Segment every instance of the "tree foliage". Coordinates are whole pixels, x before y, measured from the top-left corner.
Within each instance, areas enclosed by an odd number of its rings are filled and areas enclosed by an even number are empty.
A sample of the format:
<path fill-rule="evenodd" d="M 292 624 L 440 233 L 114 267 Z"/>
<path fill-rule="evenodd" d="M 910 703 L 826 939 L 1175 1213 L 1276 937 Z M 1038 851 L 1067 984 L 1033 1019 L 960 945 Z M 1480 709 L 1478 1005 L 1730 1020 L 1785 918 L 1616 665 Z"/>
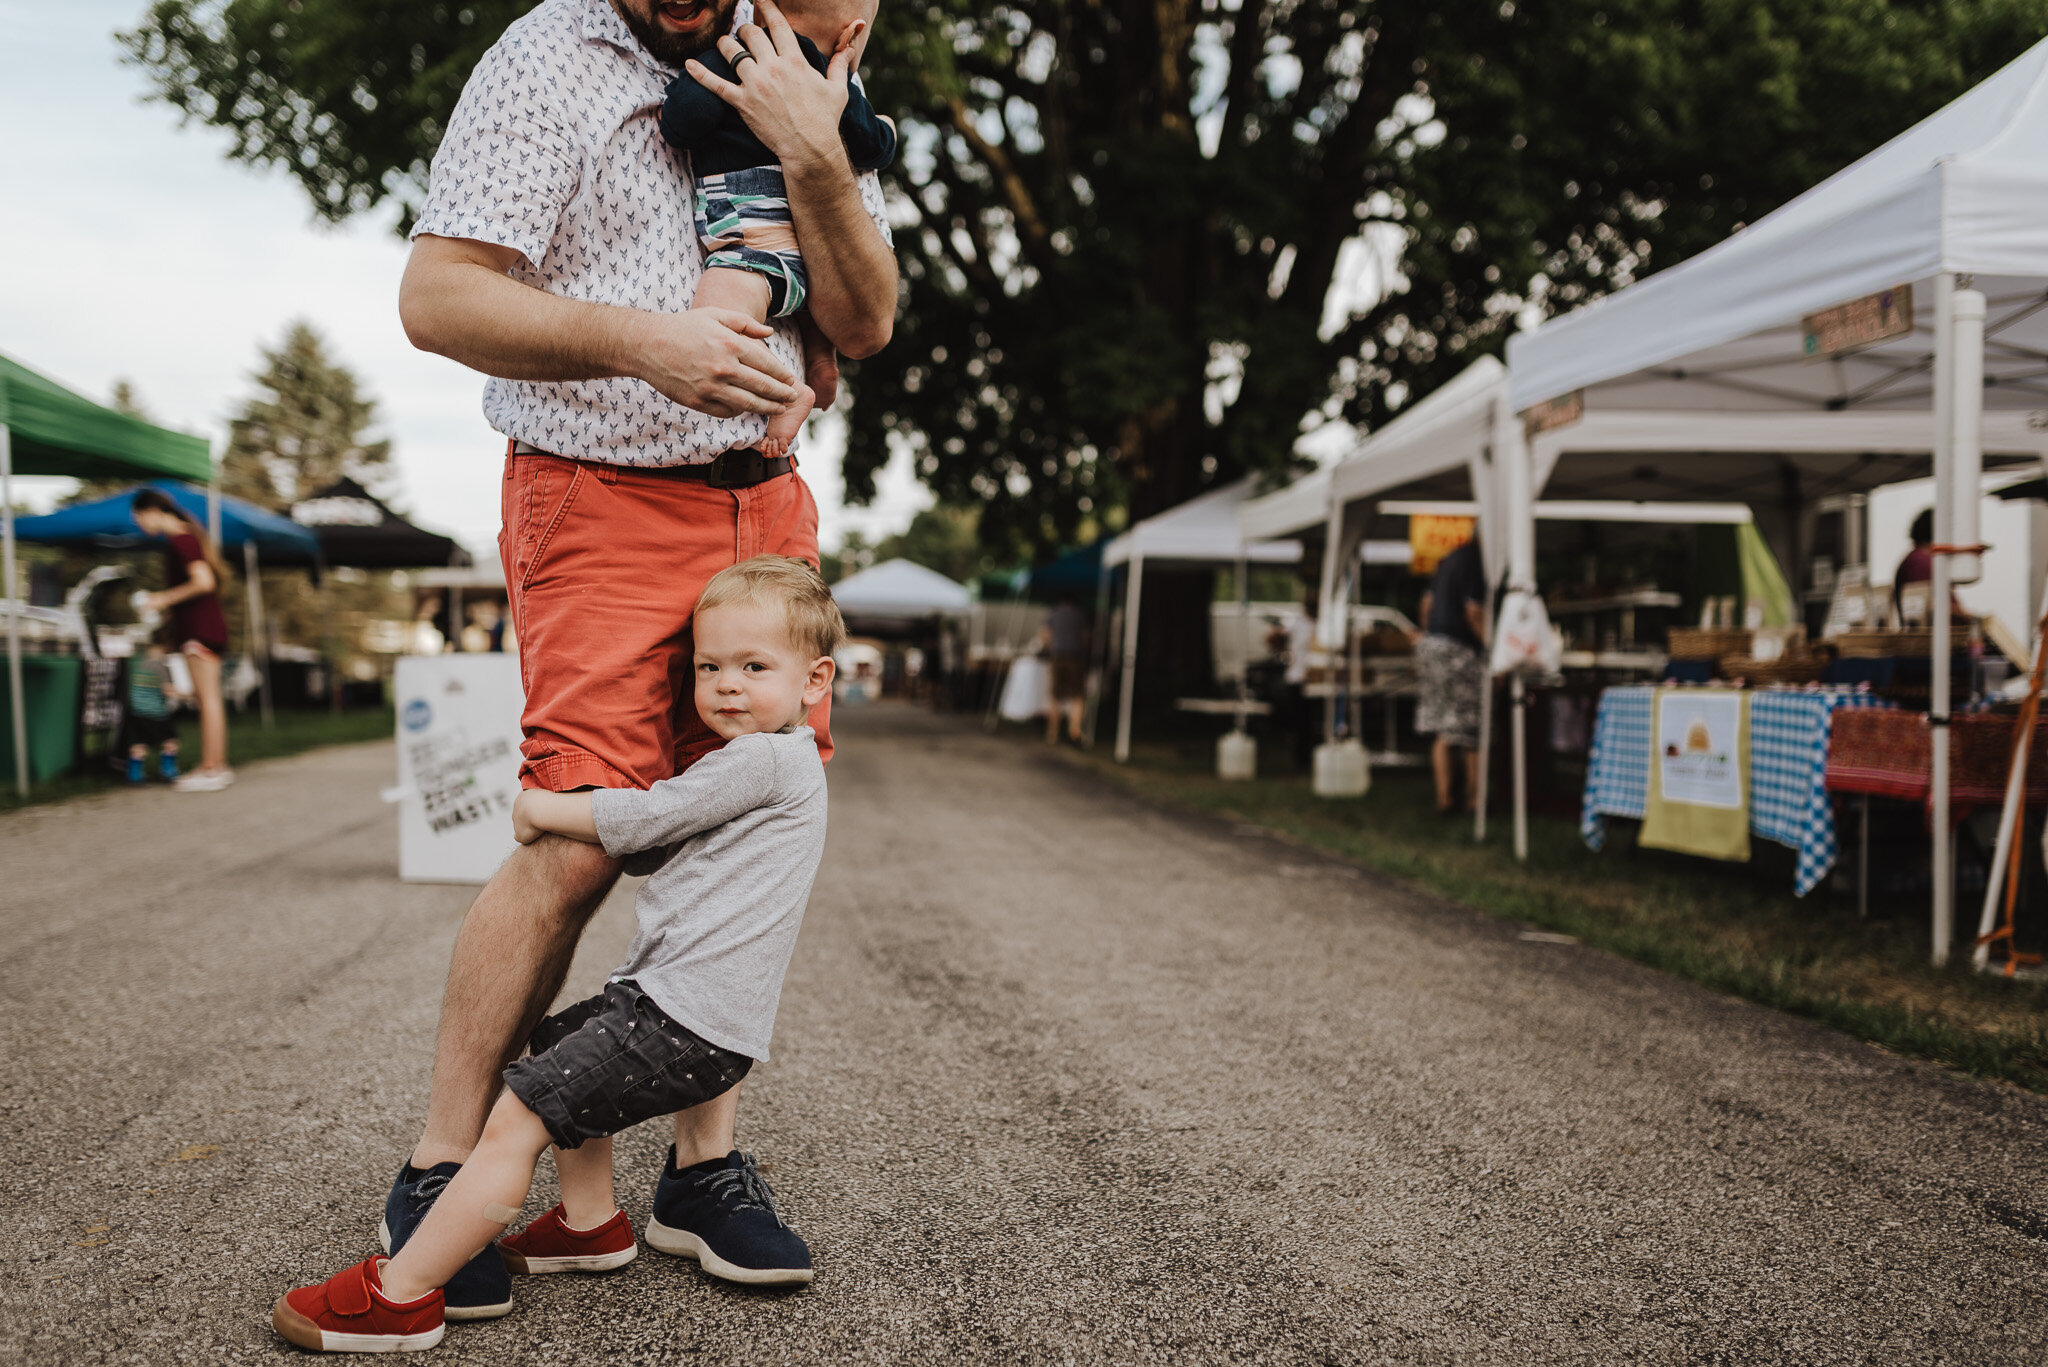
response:
<path fill-rule="evenodd" d="M 2034 41 L 2048 20 L 2043 0 L 1513 0 L 1426 6 L 1395 0 L 925 0 L 892 6 L 879 23 L 867 70 L 877 104 L 903 114 L 909 150 L 896 171 L 907 298 L 894 346 L 858 370 L 847 482 L 856 498 L 904 435 L 915 443 L 919 471 L 943 499 L 987 502 L 987 525 L 1058 541 L 1090 506 L 1127 500 L 1133 518 L 1160 510 L 1227 476 L 1284 465 L 1303 422 L 1340 417 L 1369 425 L 1502 342 L 1525 309 L 1563 309 L 1711 244 L 1937 107 Z"/>
<path fill-rule="evenodd" d="M 355 374 L 329 357 L 323 340 L 309 324 L 292 323 L 279 346 L 262 348 L 263 367 L 253 376 L 260 390 L 231 422 L 229 444 L 221 466 L 225 493 L 280 512 L 345 475 L 371 485 L 388 468 L 390 441 L 369 435 L 375 421 L 375 402 L 361 395 Z"/>
<path fill-rule="evenodd" d="M 159 96 L 191 118 L 231 132 L 233 159 L 282 168 L 300 183 L 319 215 L 336 222 L 395 198 L 406 228 L 422 202 L 429 164 L 463 84 L 478 58 L 534 0 L 153 0 L 135 28 L 119 36 L 130 57 L 152 74 Z"/>
<path fill-rule="evenodd" d="M 288 515 L 291 503 L 323 489 L 345 475 L 372 486 L 388 471 L 391 443 L 374 435 L 376 403 L 362 394 L 355 374 L 329 355 L 325 342 L 308 323 L 292 323 L 278 345 L 261 347 L 262 366 L 253 376 L 257 389 L 231 421 L 229 443 L 221 465 L 222 492 Z M 316 590 L 300 570 L 263 570 L 264 603 L 276 640 L 320 649 L 342 659 L 351 654 L 354 634 L 370 618 L 408 616 L 405 594 L 393 591 L 389 574 L 333 574 L 324 590 Z M 231 621 L 232 645 L 240 649 L 241 621 Z"/>

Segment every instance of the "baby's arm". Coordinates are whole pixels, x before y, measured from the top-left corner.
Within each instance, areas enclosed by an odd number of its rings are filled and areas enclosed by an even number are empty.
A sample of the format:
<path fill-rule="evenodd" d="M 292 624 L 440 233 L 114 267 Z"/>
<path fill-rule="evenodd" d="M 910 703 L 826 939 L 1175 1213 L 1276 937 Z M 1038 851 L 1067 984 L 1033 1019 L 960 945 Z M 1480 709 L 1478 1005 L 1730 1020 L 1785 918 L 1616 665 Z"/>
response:
<path fill-rule="evenodd" d="M 893 161 L 897 147 L 897 134 L 894 121 L 886 116 L 877 114 L 857 82 L 849 82 L 847 102 L 841 119 L 840 130 L 851 163 L 858 171 L 881 170 Z"/>
<path fill-rule="evenodd" d="M 730 107 L 685 70 L 668 86 L 660 120 L 661 135 L 673 146 L 686 151 L 694 148 L 715 131 L 728 115 Z M 698 55 L 696 60 L 718 78 L 735 83 L 738 79 L 732 64 L 714 47 Z"/>
<path fill-rule="evenodd" d="M 530 789 L 522 791 L 515 803 L 513 813 L 515 839 L 522 844 L 530 844 L 546 833 L 558 834 L 587 843 L 600 843 L 593 817 L 592 793 L 588 791 L 560 793 Z"/>

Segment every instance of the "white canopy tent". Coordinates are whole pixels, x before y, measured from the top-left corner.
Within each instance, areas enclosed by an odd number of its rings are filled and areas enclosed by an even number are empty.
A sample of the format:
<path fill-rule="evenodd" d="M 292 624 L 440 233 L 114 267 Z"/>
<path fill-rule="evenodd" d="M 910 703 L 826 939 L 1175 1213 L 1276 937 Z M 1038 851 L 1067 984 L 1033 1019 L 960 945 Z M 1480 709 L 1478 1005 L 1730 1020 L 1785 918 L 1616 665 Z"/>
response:
<path fill-rule="evenodd" d="M 1503 425 L 1499 460 L 1510 529 L 1510 582 L 1533 581 L 1533 495 L 1553 482 L 1567 495 L 1589 485 L 1627 496 L 1637 483 L 1697 479 L 1687 496 L 1758 499 L 1773 478 L 1786 489 L 1860 490 L 1935 468 L 1937 544 L 1959 548 L 1975 544 L 1979 475 L 1984 454 L 2041 457 L 2048 444 L 2048 136 L 2048 42 L 2041 43 L 1961 99 L 1715 248 L 1509 343 L 1513 408 L 1563 424 L 1525 441 L 1522 424 Z M 1938 554 L 1933 589 L 1934 962 L 1946 960 L 1953 924 L 1948 821 L 1949 585 L 1978 575 L 1977 555 Z M 1812 318 L 1808 316 L 1854 303 L 1858 317 Z"/>
<path fill-rule="evenodd" d="M 1119 763 L 1128 760 L 1143 576 L 1147 562 L 1177 568 L 1234 564 L 1294 565 L 1301 558 L 1301 544 L 1292 540 L 1264 540 L 1247 543 L 1239 531 L 1238 510 L 1250 497 L 1254 481 L 1247 478 L 1205 493 L 1138 523 L 1104 546 L 1100 595 L 1107 602 L 1109 576 L 1118 565 L 1127 565 L 1119 708 L 1115 757 Z"/>
<path fill-rule="evenodd" d="M 965 613 L 971 608 L 972 596 L 967 588 L 941 573 L 898 557 L 857 572 L 832 585 L 832 596 L 846 617 L 855 618 L 912 621 L 933 616 Z"/>

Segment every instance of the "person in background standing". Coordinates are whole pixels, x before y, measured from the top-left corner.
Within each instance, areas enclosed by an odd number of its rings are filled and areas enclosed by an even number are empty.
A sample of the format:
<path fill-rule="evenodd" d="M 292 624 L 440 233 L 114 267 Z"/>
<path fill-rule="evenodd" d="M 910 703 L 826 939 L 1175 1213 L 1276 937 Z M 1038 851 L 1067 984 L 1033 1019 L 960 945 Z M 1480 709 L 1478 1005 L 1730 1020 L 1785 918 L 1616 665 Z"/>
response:
<path fill-rule="evenodd" d="M 1069 738 L 1077 744 L 1082 742 L 1088 656 L 1089 621 L 1071 593 L 1062 593 L 1048 617 L 1042 633 L 1050 665 L 1051 695 L 1047 716 L 1046 744 L 1058 744 L 1061 717 L 1066 719 Z"/>
<path fill-rule="evenodd" d="M 1908 535 L 1913 546 L 1902 559 L 1895 573 L 1892 588 L 1893 608 L 1903 626 L 1906 620 L 1905 591 L 1909 586 L 1932 583 L 1935 559 L 1931 548 L 1933 544 L 1933 510 L 1922 510 L 1911 525 Z M 1951 592 L 1952 621 L 1961 622 L 1969 620 L 1958 598 Z M 1931 617 L 1931 597 L 1926 597 L 1919 605 L 1920 624 L 1924 626 Z"/>
<path fill-rule="evenodd" d="M 190 669 L 201 731 L 200 765 L 175 781 L 178 791 L 220 791 L 235 778 L 227 763 L 226 717 L 222 683 L 222 661 L 228 647 L 226 620 L 218 591 L 226 582 L 225 568 L 207 532 L 167 495 L 152 487 L 138 490 L 131 506 L 135 521 L 145 534 L 166 541 L 164 560 L 167 588 L 148 597 L 148 610 L 168 614 L 169 647 L 185 657 Z"/>
<path fill-rule="evenodd" d="M 1453 750 L 1464 751 L 1464 808 L 1476 810 L 1478 789 L 1478 733 L 1482 694 L 1487 682 L 1484 652 L 1488 643 L 1487 586 L 1477 538 L 1464 542 L 1440 561 L 1420 606 L 1424 628 L 1414 636 L 1420 688 L 1416 725 L 1418 733 L 1435 735 L 1432 758 L 1438 812 L 1451 815 L 1460 809 L 1456 799 Z"/>

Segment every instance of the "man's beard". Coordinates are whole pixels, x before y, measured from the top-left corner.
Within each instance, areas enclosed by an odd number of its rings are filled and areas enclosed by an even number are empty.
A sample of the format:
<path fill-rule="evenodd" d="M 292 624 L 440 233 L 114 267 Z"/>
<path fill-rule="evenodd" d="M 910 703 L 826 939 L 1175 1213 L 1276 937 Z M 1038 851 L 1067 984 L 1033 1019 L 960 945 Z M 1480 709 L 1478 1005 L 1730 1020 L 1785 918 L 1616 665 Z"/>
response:
<path fill-rule="evenodd" d="M 654 13 L 662 0 L 614 0 L 614 7 L 630 31 L 656 61 L 667 67 L 678 68 L 687 60 L 714 48 L 717 38 L 728 32 L 737 0 L 700 0 L 701 4 L 716 14 L 716 20 L 700 33 L 678 34 L 664 31 Z"/>

